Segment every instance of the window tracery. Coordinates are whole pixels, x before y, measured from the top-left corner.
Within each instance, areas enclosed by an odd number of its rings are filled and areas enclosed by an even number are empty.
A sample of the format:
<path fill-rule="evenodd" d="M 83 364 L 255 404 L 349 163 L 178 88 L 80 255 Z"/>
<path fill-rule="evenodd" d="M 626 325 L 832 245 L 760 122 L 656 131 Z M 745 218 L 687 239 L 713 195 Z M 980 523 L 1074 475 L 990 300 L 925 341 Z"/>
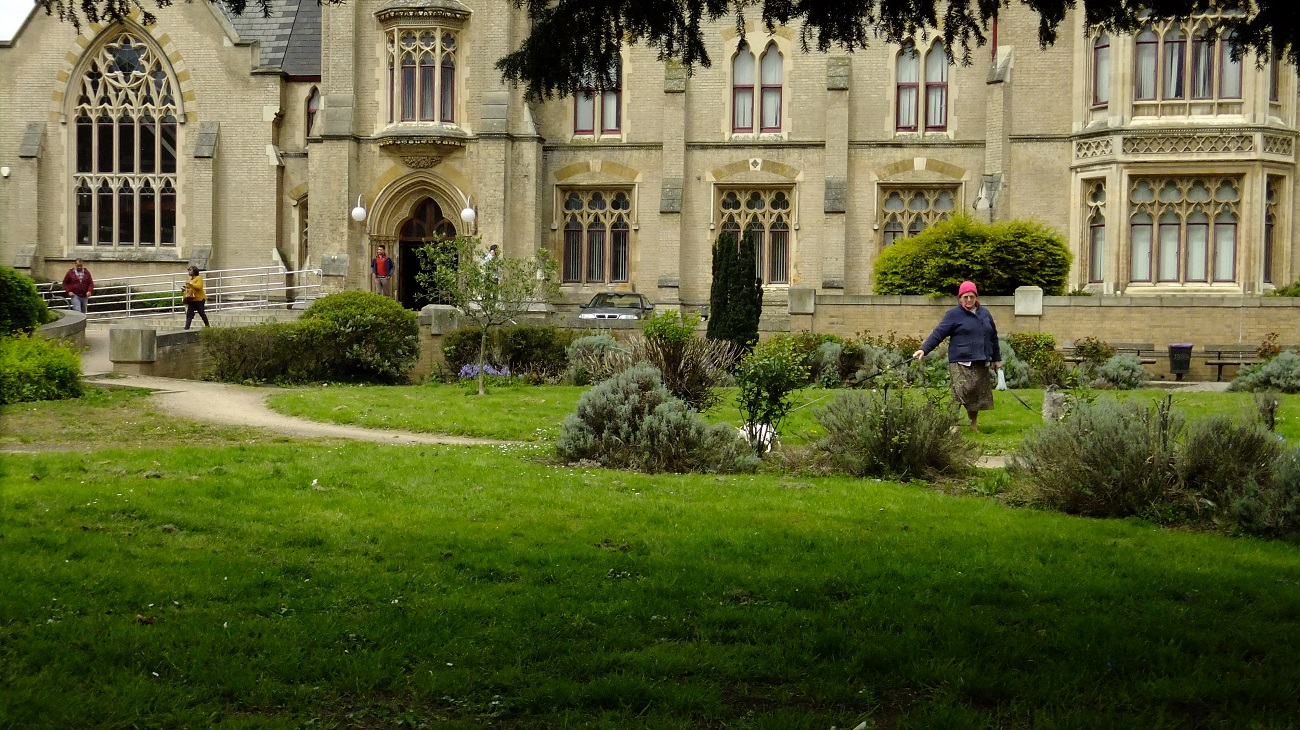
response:
<path fill-rule="evenodd" d="M 881 228 L 883 232 L 883 245 L 888 246 L 901 239 L 916 235 L 935 223 L 949 219 L 956 210 L 958 190 L 956 186 L 934 187 L 901 186 L 897 187 L 882 186 L 880 192 L 882 202 L 879 207 Z"/>
<path fill-rule="evenodd" d="M 753 236 L 756 252 L 756 276 L 766 284 L 789 284 L 789 279 L 793 190 L 789 188 L 768 188 L 764 189 L 726 189 L 721 191 L 718 214 L 721 221 L 721 233 L 730 232 L 738 238 L 743 234 Z"/>
<path fill-rule="evenodd" d="M 630 280 L 630 261 L 632 206 L 632 191 L 624 189 L 572 189 L 562 191 L 562 220 L 561 261 L 562 283 L 622 283 Z"/>
<path fill-rule="evenodd" d="M 453 123 L 457 122 L 456 107 L 457 54 L 458 29 L 433 25 L 420 27 L 408 27 L 400 26 L 388 28 L 386 34 L 388 88 L 387 115 L 388 122 L 432 122 Z"/>
<path fill-rule="evenodd" d="M 1231 177 L 1191 177 L 1187 178 L 1134 178 L 1129 187 L 1130 281 L 1169 284 L 1228 282 L 1236 281 L 1237 224 L 1240 213 L 1240 179 Z"/>
<path fill-rule="evenodd" d="M 163 57 L 130 30 L 115 31 L 94 52 L 79 81 L 76 103 L 74 181 L 76 218 L 75 233 L 77 246 L 129 247 L 174 246 L 177 242 L 177 179 L 178 95 Z"/>

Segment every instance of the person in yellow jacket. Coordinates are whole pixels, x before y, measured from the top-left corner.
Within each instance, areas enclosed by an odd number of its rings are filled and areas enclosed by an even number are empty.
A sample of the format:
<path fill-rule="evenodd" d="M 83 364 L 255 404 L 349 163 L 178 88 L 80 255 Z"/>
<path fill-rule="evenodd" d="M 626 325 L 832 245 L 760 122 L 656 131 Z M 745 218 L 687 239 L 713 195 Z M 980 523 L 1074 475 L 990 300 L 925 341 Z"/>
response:
<path fill-rule="evenodd" d="M 190 278 L 185 284 L 183 291 L 183 301 L 186 305 L 186 314 L 185 329 L 189 330 L 195 313 L 199 315 L 206 327 L 211 326 L 205 311 L 206 297 L 204 281 L 197 266 L 189 266 L 188 271 Z"/>

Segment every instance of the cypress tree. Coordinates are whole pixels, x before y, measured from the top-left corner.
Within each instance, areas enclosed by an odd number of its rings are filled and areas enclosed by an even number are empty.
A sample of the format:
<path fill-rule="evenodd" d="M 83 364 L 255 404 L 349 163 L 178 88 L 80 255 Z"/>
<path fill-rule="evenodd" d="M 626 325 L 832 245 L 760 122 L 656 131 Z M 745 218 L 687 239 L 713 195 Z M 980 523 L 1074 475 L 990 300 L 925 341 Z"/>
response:
<path fill-rule="evenodd" d="M 744 235 L 739 242 L 733 232 L 728 231 L 721 234 L 715 241 L 712 254 L 712 279 L 710 297 L 710 317 L 706 333 L 709 338 L 731 341 L 740 350 L 749 350 L 758 341 L 758 328 L 762 305 L 762 285 L 755 273 L 756 250 L 752 235 Z"/>

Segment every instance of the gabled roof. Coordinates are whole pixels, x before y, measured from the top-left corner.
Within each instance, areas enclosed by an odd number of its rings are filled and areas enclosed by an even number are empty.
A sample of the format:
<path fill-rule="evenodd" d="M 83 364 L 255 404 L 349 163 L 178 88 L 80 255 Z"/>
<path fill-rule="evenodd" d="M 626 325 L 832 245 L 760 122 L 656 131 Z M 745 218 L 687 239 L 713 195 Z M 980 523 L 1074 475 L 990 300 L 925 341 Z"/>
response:
<path fill-rule="evenodd" d="M 264 69 L 280 70 L 291 76 L 319 77 L 321 70 L 321 7 L 316 0 L 270 0 L 270 15 L 264 18 L 259 8 L 251 2 L 242 16 L 236 16 L 226 11 L 231 24 L 243 41 L 258 41 L 260 49 L 258 67 Z"/>

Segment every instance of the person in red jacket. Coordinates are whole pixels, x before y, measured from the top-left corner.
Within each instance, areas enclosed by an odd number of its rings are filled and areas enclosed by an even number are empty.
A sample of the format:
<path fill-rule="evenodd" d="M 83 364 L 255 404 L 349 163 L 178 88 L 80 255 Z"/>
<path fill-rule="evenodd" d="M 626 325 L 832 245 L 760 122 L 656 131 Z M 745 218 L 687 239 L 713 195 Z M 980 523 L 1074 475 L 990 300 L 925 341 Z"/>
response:
<path fill-rule="evenodd" d="M 62 282 L 63 289 L 71 299 L 71 306 L 73 311 L 85 313 L 87 309 L 88 298 L 94 293 L 94 282 L 90 272 L 84 266 L 83 260 L 77 258 L 74 268 L 68 270 Z"/>
<path fill-rule="evenodd" d="M 391 281 L 394 270 L 394 261 L 387 256 L 385 247 L 381 245 L 377 249 L 377 253 L 372 262 L 372 271 L 377 287 L 378 293 L 386 297 L 391 297 Z"/>

